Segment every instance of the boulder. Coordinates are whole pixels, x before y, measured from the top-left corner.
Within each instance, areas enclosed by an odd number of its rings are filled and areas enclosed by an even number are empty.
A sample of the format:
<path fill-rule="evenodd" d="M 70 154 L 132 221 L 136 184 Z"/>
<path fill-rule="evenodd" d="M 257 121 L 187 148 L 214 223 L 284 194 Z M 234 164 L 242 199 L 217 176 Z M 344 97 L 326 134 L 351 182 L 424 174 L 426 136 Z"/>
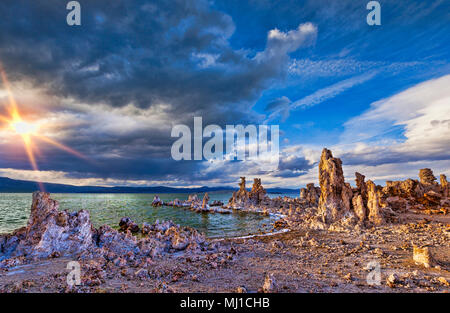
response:
<path fill-rule="evenodd" d="M 425 247 L 421 248 L 416 246 L 413 246 L 413 259 L 416 264 L 424 266 L 425 268 L 429 268 L 435 266 L 435 262 L 431 254 L 429 247 Z"/>

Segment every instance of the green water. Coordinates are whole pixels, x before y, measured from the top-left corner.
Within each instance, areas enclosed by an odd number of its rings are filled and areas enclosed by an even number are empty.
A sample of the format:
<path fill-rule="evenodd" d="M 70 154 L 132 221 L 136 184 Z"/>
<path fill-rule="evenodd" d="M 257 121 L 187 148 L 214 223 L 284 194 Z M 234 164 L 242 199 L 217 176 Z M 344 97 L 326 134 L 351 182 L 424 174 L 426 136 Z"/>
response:
<path fill-rule="evenodd" d="M 152 223 L 158 220 L 171 220 L 180 225 L 193 227 L 211 237 L 231 237 L 252 234 L 262 231 L 269 231 L 274 218 L 252 213 L 217 214 L 197 213 L 181 208 L 164 207 L 154 208 L 151 205 L 154 195 L 150 194 L 52 194 L 52 198 L 59 201 L 61 210 L 67 210 L 71 212 L 85 209 L 90 211 L 92 221 L 95 227 L 107 224 L 116 227 L 121 217 L 128 216 L 139 224 L 144 222 Z M 9 194 L 0 194 L 0 233 L 10 232 L 26 225 L 30 212 L 31 194 L 7 193 Z M 227 204 L 232 192 L 209 192 L 210 201 L 220 200 Z M 164 202 L 177 198 L 183 200 L 188 199 L 188 194 L 176 194 L 158 194 Z M 198 194 L 201 198 L 204 194 Z"/>

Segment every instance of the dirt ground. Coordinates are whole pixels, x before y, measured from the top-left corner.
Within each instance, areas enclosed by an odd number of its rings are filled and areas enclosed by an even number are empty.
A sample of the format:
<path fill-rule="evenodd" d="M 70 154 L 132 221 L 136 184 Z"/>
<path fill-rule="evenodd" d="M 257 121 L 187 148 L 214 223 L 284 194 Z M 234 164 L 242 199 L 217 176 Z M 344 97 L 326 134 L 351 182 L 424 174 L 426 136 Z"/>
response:
<path fill-rule="evenodd" d="M 145 268 L 136 268 L 130 265 L 112 266 L 107 263 L 100 266 L 92 266 L 95 261 L 81 261 L 82 282 L 80 286 L 69 287 L 66 280 L 69 270 L 65 268 L 72 259 L 56 258 L 23 265 L 0 272 L 0 292 L 7 292 L 234 292 L 239 291 L 260 292 L 267 274 L 272 274 L 276 284 L 274 291 L 279 292 L 450 292 L 450 216 L 410 214 L 404 224 L 389 224 L 385 226 L 353 232 L 341 232 L 313 230 L 298 228 L 281 234 L 243 239 L 229 239 L 217 242 L 229 253 L 225 254 L 212 253 L 193 257 L 180 254 L 174 254 L 149 261 Z M 426 268 L 413 262 L 413 244 L 430 246 L 434 261 L 433 267 Z M 376 264 L 379 264 L 380 281 L 376 281 Z M 96 280 L 91 279 L 93 270 Z M 372 267 L 368 268 L 369 262 L 373 262 Z M 368 275 L 375 280 L 367 280 Z"/>

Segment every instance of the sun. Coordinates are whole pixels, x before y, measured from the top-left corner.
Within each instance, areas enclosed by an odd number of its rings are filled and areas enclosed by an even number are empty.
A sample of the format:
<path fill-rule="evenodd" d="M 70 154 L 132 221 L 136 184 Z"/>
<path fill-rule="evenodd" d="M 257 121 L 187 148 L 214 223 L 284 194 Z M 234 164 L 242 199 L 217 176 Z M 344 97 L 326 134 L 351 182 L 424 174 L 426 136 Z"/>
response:
<path fill-rule="evenodd" d="M 36 160 L 35 154 L 38 150 L 34 142 L 34 138 L 45 142 L 74 155 L 81 158 L 86 159 L 86 157 L 75 150 L 60 143 L 44 135 L 39 133 L 39 124 L 34 122 L 26 121 L 21 115 L 17 104 L 12 93 L 5 73 L 0 65 L 0 77 L 9 99 L 9 103 L 6 108 L 9 116 L 0 115 L 0 124 L 5 124 L 14 135 L 20 135 L 23 142 L 24 149 L 27 155 L 31 165 L 34 171 L 39 171 Z M 43 184 L 39 182 L 40 189 L 44 190 Z"/>
<path fill-rule="evenodd" d="M 18 134 L 21 135 L 37 135 L 38 130 L 38 126 L 35 124 L 23 121 L 24 120 L 17 120 L 19 121 L 14 121 L 10 123 L 10 127 Z"/>

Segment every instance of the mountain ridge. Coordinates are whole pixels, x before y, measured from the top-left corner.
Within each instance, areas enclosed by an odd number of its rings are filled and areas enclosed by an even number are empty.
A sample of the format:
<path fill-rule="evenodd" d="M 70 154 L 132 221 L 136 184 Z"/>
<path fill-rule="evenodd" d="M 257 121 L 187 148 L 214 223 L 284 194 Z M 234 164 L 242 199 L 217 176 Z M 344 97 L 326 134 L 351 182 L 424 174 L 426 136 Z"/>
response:
<path fill-rule="evenodd" d="M 149 186 L 143 187 L 138 187 L 116 186 L 111 187 L 93 186 L 77 186 L 65 184 L 48 183 L 42 182 L 46 191 L 52 193 L 188 193 L 203 192 L 226 191 L 234 191 L 239 188 L 235 188 L 222 186 L 216 187 L 209 187 L 205 186 L 192 188 L 186 187 Z M 30 193 L 39 190 L 39 182 L 23 180 L 17 180 L 6 177 L 0 177 L 0 193 Z M 268 188 L 266 192 L 273 193 L 284 193 L 299 192 L 296 189 L 282 188 Z"/>

